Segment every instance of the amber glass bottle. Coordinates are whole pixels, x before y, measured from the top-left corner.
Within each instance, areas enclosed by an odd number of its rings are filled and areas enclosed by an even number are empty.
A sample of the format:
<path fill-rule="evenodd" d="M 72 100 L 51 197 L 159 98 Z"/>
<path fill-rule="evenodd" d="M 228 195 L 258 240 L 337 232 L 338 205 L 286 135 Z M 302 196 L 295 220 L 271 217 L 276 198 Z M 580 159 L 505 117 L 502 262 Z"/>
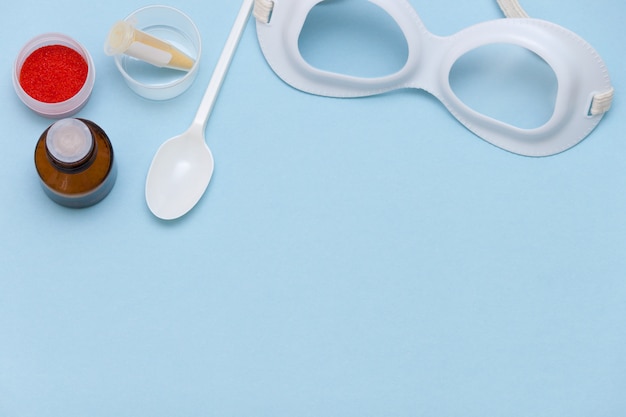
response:
<path fill-rule="evenodd" d="M 90 206 L 97 203 L 107 196 L 113 187 L 116 179 L 116 167 L 112 145 L 106 133 L 96 124 L 86 119 L 69 118 L 58 121 L 51 125 L 39 138 L 35 151 L 35 165 L 45 192 L 51 199 L 59 204 L 69 207 L 80 208 Z"/>

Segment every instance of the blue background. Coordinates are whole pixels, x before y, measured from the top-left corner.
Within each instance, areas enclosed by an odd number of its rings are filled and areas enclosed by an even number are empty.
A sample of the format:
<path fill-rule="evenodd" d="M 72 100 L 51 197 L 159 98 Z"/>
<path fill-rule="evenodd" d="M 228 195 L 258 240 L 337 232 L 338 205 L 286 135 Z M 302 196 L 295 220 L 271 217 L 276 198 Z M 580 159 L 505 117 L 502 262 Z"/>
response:
<path fill-rule="evenodd" d="M 172 101 L 152 102 L 138 97 L 125 86 L 112 60 L 101 51 L 110 25 L 146 3 L 135 0 L 97 2 L 24 0 L 3 5 L 0 92 L 2 96 L 2 151 L 0 155 L 0 411 L 1 417 L 148 416 L 626 416 L 626 139 L 624 135 L 624 48 L 626 9 L 622 1 L 523 1 L 528 14 L 558 23 L 578 33 L 596 48 L 608 66 L 617 94 L 613 108 L 587 140 L 563 154 L 539 159 L 514 155 L 486 143 L 461 126 L 438 101 L 422 92 L 400 91 L 372 98 L 341 100 L 306 95 L 287 86 L 270 71 L 259 49 L 251 18 L 206 131 L 217 165 L 204 199 L 187 215 L 173 223 L 157 220 L 144 203 L 145 176 L 158 145 L 189 126 L 240 4 L 236 1 L 168 1 L 194 18 L 203 36 L 202 68 L 192 88 Z M 63 31 L 88 47 L 98 69 L 92 98 L 78 116 L 94 120 L 109 134 L 118 157 L 118 180 L 111 194 L 97 206 L 80 210 L 62 208 L 47 198 L 40 188 L 32 159 L 36 140 L 51 121 L 35 115 L 18 100 L 11 83 L 12 63 L 23 44 L 36 34 Z M 445 36 L 477 22 L 502 17 L 495 1 L 411 1 L 429 29 Z M 389 49 L 356 40 L 348 41 L 348 50 L 384 74 L 393 57 L 372 58 L 369 47 L 385 54 Z M 339 49 L 340 61 L 326 61 L 327 66 L 355 61 Z M 311 50 L 309 59 L 330 59 Z"/>

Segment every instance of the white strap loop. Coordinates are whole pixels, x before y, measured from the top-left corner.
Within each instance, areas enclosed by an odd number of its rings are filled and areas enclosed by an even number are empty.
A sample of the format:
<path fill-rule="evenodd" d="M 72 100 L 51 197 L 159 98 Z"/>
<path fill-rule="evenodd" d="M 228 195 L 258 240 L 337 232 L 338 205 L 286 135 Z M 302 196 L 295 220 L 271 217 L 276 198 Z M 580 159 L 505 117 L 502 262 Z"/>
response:
<path fill-rule="evenodd" d="M 589 114 L 593 116 L 599 115 L 605 113 L 610 110 L 612 103 L 614 95 L 614 88 L 611 88 L 609 91 L 595 95 L 593 98 L 592 103 Z"/>
<path fill-rule="evenodd" d="M 253 12 L 254 16 L 259 22 L 267 24 L 270 20 L 272 11 L 275 3 L 271 0 L 255 0 L 254 8 Z"/>
<path fill-rule="evenodd" d="M 528 18 L 529 16 L 521 6 L 517 0 L 496 0 L 499 6 L 507 18 Z"/>

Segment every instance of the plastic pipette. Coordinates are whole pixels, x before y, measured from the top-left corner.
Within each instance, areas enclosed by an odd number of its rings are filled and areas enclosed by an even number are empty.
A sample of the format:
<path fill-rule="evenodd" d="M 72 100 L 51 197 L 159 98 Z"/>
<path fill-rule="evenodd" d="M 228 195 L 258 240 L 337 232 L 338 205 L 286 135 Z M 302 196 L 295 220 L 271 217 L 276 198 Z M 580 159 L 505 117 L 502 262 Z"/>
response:
<path fill-rule="evenodd" d="M 134 27 L 132 24 L 126 21 L 119 21 L 110 30 L 105 46 L 105 54 L 112 55 L 125 54 L 149 63 L 158 67 L 170 68 L 187 71 L 191 69 L 195 60 L 177 48 L 170 44 Z"/>

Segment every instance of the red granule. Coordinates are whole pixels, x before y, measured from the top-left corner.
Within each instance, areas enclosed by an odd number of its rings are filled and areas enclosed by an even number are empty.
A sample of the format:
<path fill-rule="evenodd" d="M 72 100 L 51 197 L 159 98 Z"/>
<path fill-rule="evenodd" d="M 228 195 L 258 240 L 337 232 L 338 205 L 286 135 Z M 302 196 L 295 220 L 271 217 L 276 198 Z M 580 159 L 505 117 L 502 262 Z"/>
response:
<path fill-rule="evenodd" d="M 86 81 L 88 70 L 87 62 L 80 54 L 71 48 L 61 45 L 48 45 L 36 50 L 26 58 L 20 72 L 20 84 L 27 94 L 38 101 L 49 103 L 58 103 L 69 99 L 78 93 Z"/>

